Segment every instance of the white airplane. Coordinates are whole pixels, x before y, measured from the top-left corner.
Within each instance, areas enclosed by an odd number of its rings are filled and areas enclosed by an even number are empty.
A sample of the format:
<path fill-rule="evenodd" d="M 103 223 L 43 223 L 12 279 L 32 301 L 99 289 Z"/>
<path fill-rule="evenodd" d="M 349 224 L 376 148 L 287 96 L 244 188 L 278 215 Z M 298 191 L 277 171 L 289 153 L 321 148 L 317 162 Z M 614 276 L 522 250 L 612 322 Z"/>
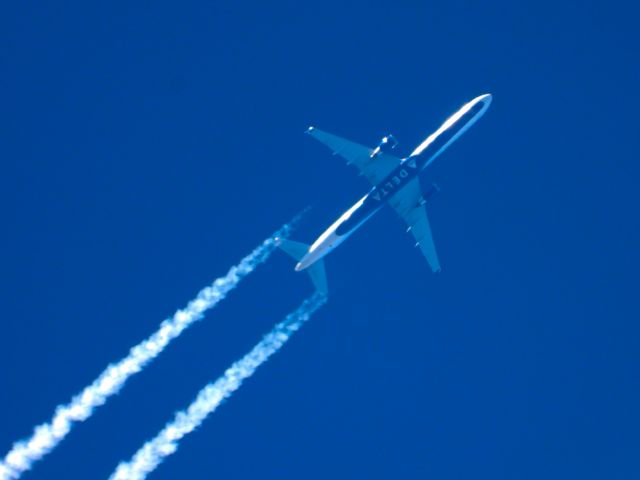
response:
<path fill-rule="evenodd" d="M 306 132 L 332 149 L 335 155 L 339 155 L 346 159 L 348 164 L 354 164 L 373 186 L 371 190 L 343 214 L 310 246 L 282 238 L 275 239 L 279 247 L 298 261 L 295 271 L 307 270 L 317 290 L 325 294 L 328 290 L 323 258 L 340 244 L 387 202 L 408 225 L 407 231 L 411 231 L 433 271 L 437 272 L 441 270 L 424 204 L 439 190 L 435 183 L 423 195 L 419 180 L 419 173 L 430 164 L 486 112 L 492 100 L 491 94 L 485 94 L 475 98 L 463 106 L 415 149 L 408 158 L 401 159 L 388 153 L 398 145 L 393 135 L 385 136 L 376 148 L 372 149 L 311 127 Z"/>

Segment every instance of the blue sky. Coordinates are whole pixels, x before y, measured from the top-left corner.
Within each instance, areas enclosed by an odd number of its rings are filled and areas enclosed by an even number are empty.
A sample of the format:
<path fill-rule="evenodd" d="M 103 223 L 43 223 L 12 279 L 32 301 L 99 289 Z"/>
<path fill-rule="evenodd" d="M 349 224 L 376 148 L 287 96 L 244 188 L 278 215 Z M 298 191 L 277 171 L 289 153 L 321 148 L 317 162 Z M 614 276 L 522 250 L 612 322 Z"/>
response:
<path fill-rule="evenodd" d="M 637 272 L 639 266 L 637 87 L 640 76 L 635 9 L 613 2 L 546 2 L 252 3 L 181 2 L 18 4 L 2 6 L 0 152 L 0 211 L 4 228 L 1 237 L 0 448 L 5 452 L 115 360 L 303 207 L 314 205 L 293 238 L 310 242 L 368 189 L 365 179 L 303 133 L 309 124 L 371 146 L 392 132 L 406 155 L 464 102 L 489 91 L 495 98 L 487 114 L 424 174 L 423 183 L 436 182 L 442 189 L 429 210 L 443 271 L 435 277 L 391 209 L 383 210 L 327 259 L 331 300 L 302 330 L 156 472 L 152 478 L 390 478 L 637 478 L 639 413 Z M 189 331 L 23 478 L 104 478 L 211 381 L 308 295 L 312 288 L 284 254 L 276 254 L 203 321 Z"/>

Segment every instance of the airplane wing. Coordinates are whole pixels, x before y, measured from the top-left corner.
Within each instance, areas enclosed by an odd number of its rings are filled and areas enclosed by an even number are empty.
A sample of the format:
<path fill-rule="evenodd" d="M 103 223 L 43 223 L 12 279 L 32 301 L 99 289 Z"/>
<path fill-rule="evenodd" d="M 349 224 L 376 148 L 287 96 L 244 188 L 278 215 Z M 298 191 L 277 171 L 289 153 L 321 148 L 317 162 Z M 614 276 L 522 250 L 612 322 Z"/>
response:
<path fill-rule="evenodd" d="M 400 159 L 392 155 L 382 152 L 372 159 L 371 155 L 374 149 L 364 146 L 329 133 L 319 130 L 314 127 L 310 127 L 306 132 L 311 136 L 327 146 L 333 151 L 334 155 L 339 155 L 346 159 L 348 164 L 353 164 L 359 168 L 361 175 L 364 175 L 374 186 L 379 183 L 396 167 L 401 163 Z"/>
<path fill-rule="evenodd" d="M 416 246 L 420 247 L 430 266 L 433 271 L 437 272 L 441 270 L 437 254 L 433 240 L 430 226 L 425 207 L 422 200 L 422 190 L 420 184 L 419 179 L 415 178 L 404 188 L 392 197 L 388 202 L 404 220 L 408 226 L 407 231 L 411 231 L 415 238 L 416 242 Z"/>

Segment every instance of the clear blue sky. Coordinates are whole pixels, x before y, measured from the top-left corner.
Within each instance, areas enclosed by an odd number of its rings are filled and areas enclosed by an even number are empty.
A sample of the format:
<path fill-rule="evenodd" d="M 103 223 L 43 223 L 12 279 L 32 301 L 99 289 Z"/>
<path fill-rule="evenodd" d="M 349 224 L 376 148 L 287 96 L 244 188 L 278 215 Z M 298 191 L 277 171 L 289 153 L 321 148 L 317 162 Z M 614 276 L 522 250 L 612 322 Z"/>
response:
<path fill-rule="evenodd" d="M 424 174 L 423 184 L 436 181 L 442 190 L 429 210 L 443 271 L 434 276 L 391 209 L 382 211 L 328 258 L 331 300 L 305 328 L 153 474 L 153 478 L 298 479 L 639 478 L 638 284 L 640 231 L 638 211 L 638 12 L 615 2 L 537 1 L 533 2 L 290 2 L 120 2 L 6 3 L 1 8 L 0 216 L 0 310 L 0 456 L 114 361 L 300 209 L 315 206 L 293 237 L 310 242 L 369 188 L 365 180 L 302 132 L 311 124 L 370 146 L 392 132 L 406 155 L 461 104 L 489 91 L 495 99 L 487 114 Z M 23 478 L 103 479 L 211 381 L 310 293 L 311 286 L 279 252 L 202 322 L 191 329 Z"/>

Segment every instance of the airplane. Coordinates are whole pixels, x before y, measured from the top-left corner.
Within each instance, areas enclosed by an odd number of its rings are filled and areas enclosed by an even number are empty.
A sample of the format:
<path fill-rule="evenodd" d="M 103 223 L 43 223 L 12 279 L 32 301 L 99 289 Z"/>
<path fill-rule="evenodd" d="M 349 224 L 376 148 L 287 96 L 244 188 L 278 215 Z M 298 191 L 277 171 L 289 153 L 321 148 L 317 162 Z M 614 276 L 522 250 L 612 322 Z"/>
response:
<path fill-rule="evenodd" d="M 407 232 L 411 232 L 432 270 L 438 273 L 441 269 L 433 240 L 425 206 L 439 190 L 434 183 L 424 194 L 419 181 L 419 173 L 429 165 L 480 118 L 487 110 L 492 100 L 492 94 L 485 94 L 477 97 L 464 105 L 416 148 L 408 157 L 401 159 L 389 153 L 399 144 L 391 134 L 383 137 L 377 147 L 372 149 L 312 127 L 307 130 L 308 134 L 333 150 L 333 154 L 343 157 L 347 162 L 359 168 L 360 174 L 367 178 L 372 185 L 371 190 L 343 214 L 310 245 L 281 238 L 276 238 L 276 244 L 297 261 L 295 271 L 307 270 L 317 291 L 326 295 L 328 290 L 323 258 L 361 226 L 387 203 L 394 209 L 407 225 Z"/>

